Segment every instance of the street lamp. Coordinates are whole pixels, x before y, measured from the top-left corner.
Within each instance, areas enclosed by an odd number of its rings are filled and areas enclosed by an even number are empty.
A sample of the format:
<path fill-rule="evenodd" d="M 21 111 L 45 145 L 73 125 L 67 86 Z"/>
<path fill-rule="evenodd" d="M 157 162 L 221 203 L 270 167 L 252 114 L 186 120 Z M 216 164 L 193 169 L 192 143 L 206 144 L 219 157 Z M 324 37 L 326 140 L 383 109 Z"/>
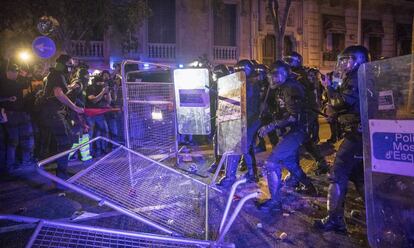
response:
<path fill-rule="evenodd" d="M 31 54 L 29 52 L 25 51 L 20 51 L 18 54 L 19 59 L 23 62 L 27 63 L 31 58 Z"/>

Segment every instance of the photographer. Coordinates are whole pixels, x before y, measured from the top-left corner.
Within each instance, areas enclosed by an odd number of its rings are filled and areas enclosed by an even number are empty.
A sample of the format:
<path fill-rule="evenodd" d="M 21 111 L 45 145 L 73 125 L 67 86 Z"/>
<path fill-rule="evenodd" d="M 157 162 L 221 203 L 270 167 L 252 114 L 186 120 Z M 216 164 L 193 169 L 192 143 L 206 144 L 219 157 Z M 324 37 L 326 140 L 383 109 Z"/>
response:
<path fill-rule="evenodd" d="M 121 118 L 118 112 L 109 112 L 104 114 L 104 116 L 108 126 L 109 136 L 112 140 L 118 141 L 118 135 L 117 118 Z M 100 74 L 105 85 L 109 87 L 109 95 L 111 99 L 110 106 L 112 107 L 116 107 L 114 104 L 116 103 L 117 99 L 118 86 L 111 78 L 109 71 L 105 70 Z"/>
<path fill-rule="evenodd" d="M 99 75 L 94 77 L 91 84 L 86 89 L 86 108 L 110 108 L 111 98 L 110 89 L 108 85 L 106 85 L 102 77 Z M 86 117 L 89 128 L 89 136 L 94 137 L 101 136 L 108 137 L 108 126 L 104 114 L 93 116 Z M 94 149 L 92 153 L 94 157 L 99 157 L 102 153 L 106 151 L 106 143 L 102 141 L 97 141 L 95 151 Z"/>

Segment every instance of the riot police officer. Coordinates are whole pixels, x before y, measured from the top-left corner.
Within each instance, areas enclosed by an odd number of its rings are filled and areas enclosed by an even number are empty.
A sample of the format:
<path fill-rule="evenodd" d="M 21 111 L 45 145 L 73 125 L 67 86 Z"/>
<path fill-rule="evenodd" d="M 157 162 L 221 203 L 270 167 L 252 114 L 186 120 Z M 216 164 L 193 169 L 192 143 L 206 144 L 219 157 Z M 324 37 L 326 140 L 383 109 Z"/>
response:
<path fill-rule="evenodd" d="M 6 160 L 7 168 L 10 169 L 17 167 L 16 156 L 16 150 L 19 145 L 21 149 L 22 157 L 21 165 L 30 165 L 32 162 L 32 154 L 34 146 L 34 140 L 33 129 L 30 116 L 26 110 L 24 105 L 23 90 L 28 88 L 30 85 L 30 80 L 24 73 L 20 72 L 19 67 L 15 64 L 9 63 L 6 70 L 6 76 L 0 86 L 0 94 L 5 97 L 15 97 L 15 101 L 11 101 L 3 102 L 3 106 L 6 112 L 8 121 L 4 125 L 7 135 L 7 151 Z"/>
<path fill-rule="evenodd" d="M 297 75 L 297 80 L 303 85 L 305 92 L 305 97 L 306 109 L 305 113 L 306 117 L 306 136 L 303 145 L 308 152 L 315 159 L 316 165 L 316 174 L 324 174 L 328 172 L 328 167 L 325 160 L 320 151 L 316 145 L 312 140 L 310 135 L 315 125 L 317 125 L 318 120 L 318 116 L 315 112 L 318 108 L 316 100 L 315 86 L 308 78 L 307 72 L 303 66 L 303 59 L 301 55 L 297 52 L 293 52 L 288 56 L 284 57 L 284 61 L 290 65 L 293 73 Z M 294 178 L 291 179 L 295 180 Z"/>
<path fill-rule="evenodd" d="M 326 79 L 323 84 L 327 89 L 332 105 L 338 116 L 338 122 L 345 127 L 345 134 L 344 139 L 338 150 L 333 166 L 330 171 L 329 176 L 328 200 L 327 202 L 328 216 L 322 219 L 316 220 L 314 226 L 320 230 L 327 231 L 346 232 L 346 226 L 344 220 L 344 204 L 348 186 L 348 180 L 352 180 L 354 183 L 358 192 L 363 196 L 364 191 L 363 184 L 364 177 L 362 155 L 363 151 L 362 136 L 360 128 L 360 113 L 359 102 L 358 79 L 358 69 L 360 65 L 369 61 L 369 52 L 364 46 L 349 46 L 339 55 L 335 74 L 340 75 L 339 77 L 332 80 Z"/>
<path fill-rule="evenodd" d="M 270 124 L 272 122 L 273 118 L 279 111 L 278 104 L 277 105 L 275 94 L 276 90 L 269 87 L 269 81 L 267 75 L 269 71 L 268 67 L 262 64 L 256 65 L 256 70 L 259 76 L 259 86 L 261 87 L 260 96 L 260 100 L 261 104 L 260 109 L 260 114 L 259 116 L 262 126 Z M 266 149 L 265 141 L 263 137 L 258 137 L 259 141 L 255 149 L 255 153 L 267 150 Z M 275 130 L 267 134 L 269 140 L 273 147 L 278 143 L 278 136 Z"/>
<path fill-rule="evenodd" d="M 289 77 L 290 73 L 289 65 L 284 62 L 279 60 L 272 65 L 271 70 L 271 80 L 270 85 L 273 89 L 278 88 L 277 100 L 281 109 L 281 115 L 271 123 L 260 128 L 259 134 L 262 138 L 269 132 L 275 129 L 279 129 L 283 133 L 281 139 L 278 144 L 274 147 L 265 164 L 269 190 L 272 198 L 259 205 L 259 209 L 280 211 L 281 209 L 280 189 L 282 185 L 281 180 L 282 172 L 282 168 L 285 167 L 306 187 L 308 195 L 316 195 L 316 190 L 310 180 L 299 165 L 297 157 L 299 152 L 299 148 L 305 138 L 305 121 L 303 117 L 305 111 L 304 106 L 304 90 L 302 85 L 293 78 Z"/>
<path fill-rule="evenodd" d="M 49 129 L 56 142 L 57 148 L 57 152 L 61 152 L 70 149 L 73 140 L 69 122 L 68 121 L 67 116 L 68 112 L 67 107 L 78 113 L 83 113 L 84 109 L 75 105 L 68 97 L 66 94 L 68 90 L 67 83 L 69 76 L 69 72 L 68 68 L 71 64 L 71 57 L 64 54 L 57 58 L 55 67 L 50 69 L 50 71 L 45 80 L 45 85 L 43 90 L 43 94 L 37 104 L 39 104 L 41 108 L 42 124 L 44 127 Z M 67 172 L 68 156 L 63 156 L 57 160 L 57 168 L 56 175 L 64 180 L 68 178 Z"/>
<path fill-rule="evenodd" d="M 250 182 L 258 182 L 256 162 L 254 151 L 254 145 L 257 131 L 260 126 L 259 113 L 260 115 L 260 87 L 257 81 L 257 76 L 254 64 L 249 60 L 240 60 L 235 67 L 235 71 L 244 71 L 246 76 L 246 97 L 247 105 L 246 103 L 247 123 L 247 135 L 246 140 L 248 152 L 242 155 L 246 164 L 247 170 L 246 178 Z M 235 181 L 238 163 L 237 165 L 236 158 L 227 163 L 226 174 L 224 178 L 220 181 L 219 186 L 223 186 L 226 187 L 230 185 Z"/>

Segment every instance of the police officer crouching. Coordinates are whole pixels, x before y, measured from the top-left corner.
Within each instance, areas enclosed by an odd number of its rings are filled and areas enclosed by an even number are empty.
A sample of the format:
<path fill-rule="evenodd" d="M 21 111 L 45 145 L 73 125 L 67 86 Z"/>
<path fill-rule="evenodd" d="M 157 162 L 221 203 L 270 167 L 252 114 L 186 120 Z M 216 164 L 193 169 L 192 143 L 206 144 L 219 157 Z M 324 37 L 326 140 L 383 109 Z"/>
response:
<path fill-rule="evenodd" d="M 269 190 L 272 198 L 259 205 L 259 209 L 267 210 L 280 211 L 282 207 L 280 195 L 280 189 L 282 185 L 281 177 L 282 175 L 282 168 L 286 167 L 289 171 L 299 182 L 303 184 L 306 189 L 308 194 L 313 195 L 317 194 L 316 190 L 310 180 L 303 171 L 299 164 L 297 159 L 300 147 L 305 138 L 305 132 L 304 134 L 305 124 L 303 119 L 304 109 L 304 90 L 302 85 L 290 76 L 290 66 L 284 62 L 279 60 L 272 65 L 270 75 L 270 87 L 278 89 L 277 99 L 281 109 L 281 115 L 271 123 L 259 129 L 259 136 L 263 137 L 272 130 L 278 129 L 283 133 L 281 139 L 278 144 L 274 147 L 265 164 Z"/>
<path fill-rule="evenodd" d="M 348 180 L 352 180 L 355 185 L 358 192 L 363 196 L 364 192 L 364 183 L 363 162 L 362 158 L 363 150 L 362 136 L 360 128 L 360 113 L 359 102 L 358 79 L 358 69 L 360 65 L 369 61 L 369 52 L 364 46 L 349 46 L 339 55 L 335 75 L 341 75 L 333 80 L 325 79 L 324 84 L 327 89 L 331 103 L 338 116 L 338 122 L 345 127 L 345 134 L 344 139 L 338 150 L 333 166 L 330 171 L 329 178 L 328 198 L 327 203 L 328 216 L 324 218 L 315 221 L 314 226 L 319 229 L 325 231 L 334 231 L 343 233 L 347 231 L 344 219 L 344 206 L 348 185 Z"/>

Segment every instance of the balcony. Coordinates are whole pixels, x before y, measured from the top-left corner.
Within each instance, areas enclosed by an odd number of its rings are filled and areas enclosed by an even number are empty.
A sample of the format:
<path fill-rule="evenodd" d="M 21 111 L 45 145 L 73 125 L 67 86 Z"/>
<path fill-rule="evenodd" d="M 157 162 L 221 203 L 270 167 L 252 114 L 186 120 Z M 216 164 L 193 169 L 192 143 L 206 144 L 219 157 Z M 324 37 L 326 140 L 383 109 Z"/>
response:
<path fill-rule="evenodd" d="M 79 41 L 72 41 L 71 46 L 72 51 L 72 55 L 75 57 L 86 59 L 103 59 L 104 57 L 104 42 L 102 41 L 86 41 L 83 40 Z"/>
<path fill-rule="evenodd" d="M 213 51 L 213 56 L 215 61 L 232 62 L 237 61 L 238 57 L 237 52 L 237 47 L 233 46 L 214 46 Z"/>
<path fill-rule="evenodd" d="M 176 47 L 175 43 L 148 43 L 148 58 L 151 59 L 171 60 L 174 60 L 176 57 Z"/>

